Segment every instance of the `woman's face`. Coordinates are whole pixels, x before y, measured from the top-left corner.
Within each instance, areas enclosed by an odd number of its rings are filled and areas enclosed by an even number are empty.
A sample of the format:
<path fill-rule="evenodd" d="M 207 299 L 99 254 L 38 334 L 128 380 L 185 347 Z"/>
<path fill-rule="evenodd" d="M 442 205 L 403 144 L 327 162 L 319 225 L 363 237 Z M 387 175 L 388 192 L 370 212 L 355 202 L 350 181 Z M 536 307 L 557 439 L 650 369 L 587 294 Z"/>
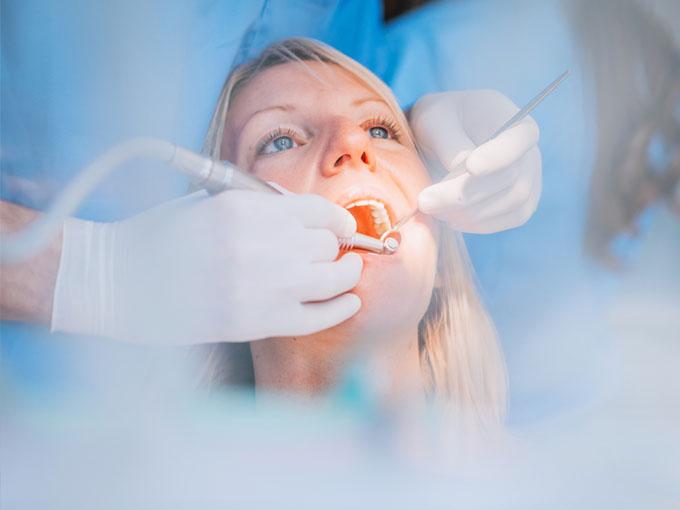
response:
<path fill-rule="evenodd" d="M 377 95 L 339 66 L 306 61 L 304 68 L 298 62 L 279 65 L 261 72 L 238 93 L 229 110 L 221 156 L 265 180 L 275 182 L 294 192 L 318 194 L 348 209 L 358 219 L 358 231 L 376 236 L 416 207 L 418 193 L 430 183 L 430 178 L 414 147 L 404 134 L 406 127 L 400 125 L 387 104 Z M 363 332 L 389 333 L 416 326 L 424 314 L 430 299 L 435 275 L 437 248 L 432 221 L 418 216 L 402 229 L 402 244 L 397 254 L 391 256 L 360 252 L 364 262 L 362 277 L 354 291 L 363 300 L 360 313 L 339 327 L 359 329 Z"/>

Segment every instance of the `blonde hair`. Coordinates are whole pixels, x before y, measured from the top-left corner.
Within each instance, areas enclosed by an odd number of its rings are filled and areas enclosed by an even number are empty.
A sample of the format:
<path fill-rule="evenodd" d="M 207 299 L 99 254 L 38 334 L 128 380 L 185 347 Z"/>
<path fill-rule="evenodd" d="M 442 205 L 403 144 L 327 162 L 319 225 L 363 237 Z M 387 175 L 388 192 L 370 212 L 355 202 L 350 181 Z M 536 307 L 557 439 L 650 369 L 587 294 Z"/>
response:
<path fill-rule="evenodd" d="M 507 383 L 505 367 L 494 326 L 478 295 L 468 254 L 461 235 L 442 228 L 440 238 L 438 270 L 441 285 L 434 289 L 429 306 L 419 325 L 419 347 L 422 373 L 428 392 L 436 402 L 445 404 L 456 418 L 463 417 L 485 428 L 501 424 L 505 416 Z M 308 39 L 294 38 L 272 44 L 255 60 L 232 71 L 223 88 L 204 143 L 204 153 L 220 160 L 227 115 L 231 104 L 238 93 L 261 71 L 280 64 L 296 62 L 313 72 L 306 63 L 312 61 L 336 65 L 349 72 L 367 87 L 384 99 L 404 130 L 406 142 L 417 148 L 406 118 L 389 87 L 363 66 L 340 52 L 320 42 Z M 227 359 L 213 351 L 210 361 L 214 374 L 224 373 L 226 363 L 233 363 L 233 359 Z M 232 344 L 222 349 L 234 349 Z"/>

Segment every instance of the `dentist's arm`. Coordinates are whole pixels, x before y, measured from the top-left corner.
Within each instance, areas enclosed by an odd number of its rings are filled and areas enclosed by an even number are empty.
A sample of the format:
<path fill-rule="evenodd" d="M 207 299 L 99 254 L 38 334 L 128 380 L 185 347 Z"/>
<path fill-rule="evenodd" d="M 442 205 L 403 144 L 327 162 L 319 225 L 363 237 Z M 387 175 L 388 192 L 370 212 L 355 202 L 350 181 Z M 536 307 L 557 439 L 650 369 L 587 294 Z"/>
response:
<path fill-rule="evenodd" d="M 523 225 L 535 213 L 541 193 L 541 156 L 537 144 L 540 133 L 536 124 L 529 116 L 491 141 L 482 143 L 519 110 L 512 101 L 499 92 L 488 90 L 456 91 L 427 95 L 416 102 L 410 113 L 410 123 L 417 141 L 429 164 L 444 180 L 423 190 L 419 197 L 419 210 L 446 222 L 456 230 L 468 233 L 494 233 Z"/>
<path fill-rule="evenodd" d="M 45 250 L 28 260 L 14 265 L 2 266 L 0 270 L 0 319 L 49 325 L 52 313 L 52 303 L 55 283 L 59 266 L 62 242 L 61 233 Z M 8 202 L 0 201 L 0 235 L 4 236 L 9 233 L 20 230 L 39 216 L 36 211 Z"/>

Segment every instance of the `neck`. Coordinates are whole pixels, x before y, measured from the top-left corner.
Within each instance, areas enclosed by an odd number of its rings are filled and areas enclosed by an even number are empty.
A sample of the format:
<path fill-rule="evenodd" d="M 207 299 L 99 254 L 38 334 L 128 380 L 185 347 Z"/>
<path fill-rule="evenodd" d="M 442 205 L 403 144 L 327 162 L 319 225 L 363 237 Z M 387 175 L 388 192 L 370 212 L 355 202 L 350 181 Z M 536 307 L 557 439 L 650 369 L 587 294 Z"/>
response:
<path fill-rule="evenodd" d="M 362 368 L 371 378 L 371 383 L 381 396 L 390 401 L 415 398 L 419 400 L 424 399 L 418 347 L 417 327 L 411 331 L 385 335 L 357 335 L 335 328 L 314 335 L 286 338 L 275 338 L 251 343 L 256 389 L 292 393 L 308 397 L 321 396 L 340 382 L 351 364 L 360 362 Z"/>

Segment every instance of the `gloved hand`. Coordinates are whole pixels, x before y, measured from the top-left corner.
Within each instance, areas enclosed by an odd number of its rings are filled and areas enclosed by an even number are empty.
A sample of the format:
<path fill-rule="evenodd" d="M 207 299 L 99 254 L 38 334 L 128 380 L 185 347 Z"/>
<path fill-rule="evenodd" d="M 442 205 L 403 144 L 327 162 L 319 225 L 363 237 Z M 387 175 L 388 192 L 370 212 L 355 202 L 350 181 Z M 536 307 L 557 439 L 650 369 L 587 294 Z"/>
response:
<path fill-rule="evenodd" d="M 410 125 L 428 163 L 444 180 L 423 190 L 419 197 L 419 210 L 442 220 L 456 230 L 469 233 L 493 233 L 522 225 L 531 217 L 537 207 L 541 191 L 541 157 L 537 144 L 540 130 L 530 116 L 492 140 L 480 145 L 519 110 L 510 99 L 498 92 L 489 90 L 457 91 L 426 95 L 416 102 L 410 113 Z"/>
<path fill-rule="evenodd" d="M 235 190 L 211 196 L 201 191 L 159 206 L 130 219 L 106 224 L 71 219 L 64 225 L 62 254 L 55 291 L 52 321 L 52 330 L 104 336 L 123 340 L 174 343 L 193 343 L 254 340 L 272 336 L 304 335 L 331 327 L 354 315 L 360 307 L 359 297 L 346 293 L 358 283 L 363 263 L 359 255 L 350 253 L 337 260 L 338 248 L 337 236 L 350 236 L 356 229 L 356 221 L 346 210 L 315 195 L 277 195 Z"/>

